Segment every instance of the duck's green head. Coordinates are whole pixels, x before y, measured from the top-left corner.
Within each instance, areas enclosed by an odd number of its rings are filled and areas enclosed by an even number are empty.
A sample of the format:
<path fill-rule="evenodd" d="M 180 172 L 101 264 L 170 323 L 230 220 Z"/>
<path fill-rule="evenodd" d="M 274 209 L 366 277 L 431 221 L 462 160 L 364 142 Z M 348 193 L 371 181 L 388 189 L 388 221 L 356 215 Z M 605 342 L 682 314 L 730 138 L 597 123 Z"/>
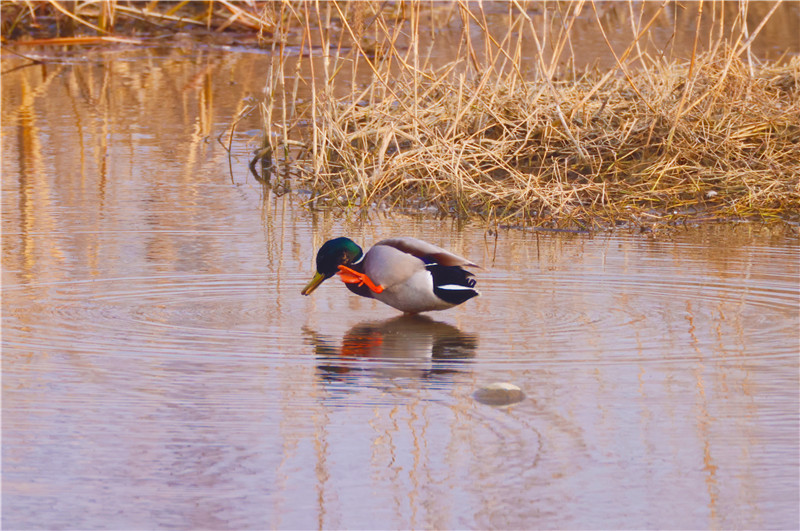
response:
<path fill-rule="evenodd" d="M 354 242 L 348 238 L 344 237 L 340 237 L 325 242 L 319 250 L 316 259 L 317 272 L 309 283 L 302 290 L 302 295 L 308 295 L 318 287 L 321 283 L 339 272 L 338 266 L 343 265 L 348 266 L 357 262 L 362 258 L 363 254 L 362 249 Z"/>

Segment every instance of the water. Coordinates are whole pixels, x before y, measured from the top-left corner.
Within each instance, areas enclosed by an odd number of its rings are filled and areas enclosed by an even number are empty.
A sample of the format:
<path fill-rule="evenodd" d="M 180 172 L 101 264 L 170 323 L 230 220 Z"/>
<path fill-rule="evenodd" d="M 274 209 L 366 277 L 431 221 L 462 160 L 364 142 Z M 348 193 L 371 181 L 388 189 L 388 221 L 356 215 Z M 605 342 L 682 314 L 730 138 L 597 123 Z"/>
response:
<path fill-rule="evenodd" d="M 232 168 L 217 138 L 248 94 L 263 86 L 263 59 L 257 54 L 238 56 L 178 49 L 149 51 L 142 59 L 107 50 L 67 64 L 22 69 L 4 76 L 2 140 L 2 525 L 8 529 L 103 528 L 798 528 L 798 352 L 800 248 L 795 230 L 756 225 L 698 227 L 657 234 L 563 234 L 489 229 L 481 224 L 378 212 L 368 219 L 306 209 L 304 193 L 275 195 L 254 182 L 247 171 L 253 124 L 244 123 L 234 136 Z M 335 279 L 305 298 L 299 292 L 313 273 L 313 256 L 322 241 L 344 234 L 367 246 L 390 235 L 415 235 L 477 261 L 480 296 L 455 309 L 412 319 L 376 302 L 354 297 Z M 476 391 L 496 381 L 518 385 L 526 398 L 504 408 L 476 401 Z"/>

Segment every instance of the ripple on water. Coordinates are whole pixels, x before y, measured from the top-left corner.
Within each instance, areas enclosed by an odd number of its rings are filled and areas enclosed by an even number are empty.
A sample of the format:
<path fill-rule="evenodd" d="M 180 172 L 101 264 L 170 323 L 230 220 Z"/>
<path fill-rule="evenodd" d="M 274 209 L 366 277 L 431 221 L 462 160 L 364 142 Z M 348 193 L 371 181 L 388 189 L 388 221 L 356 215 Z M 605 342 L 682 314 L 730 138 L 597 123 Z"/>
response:
<path fill-rule="evenodd" d="M 296 333 L 282 326 L 282 319 L 300 310 L 290 308 L 279 317 L 274 313 L 275 297 L 265 301 L 266 293 L 275 293 L 276 282 L 265 275 L 245 274 L 216 274 L 212 275 L 184 275 L 102 279 L 7 287 L 3 289 L 6 300 L 3 341 L 7 348 L 45 352 L 83 352 L 99 354 L 111 352 L 135 352 L 139 355 L 185 352 L 195 355 L 234 352 L 286 356 L 285 336 Z M 26 309 L 18 311 L 14 303 L 20 297 L 25 301 Z M 47 290 L 47 296 L 38 301 L 37 291 Z M 24 316 L 33 313 L 38 317 L 27 323 Z M 262 352 L 264 345 L 273 345 L 269 352 Z"/>
<path fill-rule="evenodd" d="M 511 343 L 503 350 L 483 350 L 481 359 L 517 367 L 530 363 L 684 363 L 688 361 L 783 357 L 797 355 L 796 343 L 787 339 L 797 335 L 800 288 L 790 272 L 756 268 L 742 260 L 717 273 L 709 272 L 708 260 L 637 257 L 623 261 L 611 256 L 596 265 L 582 263 L 576 266 L 565 264 L 557 268 L 489 271 L 480 279 L 483 295 L 476 305 L 487 325 L 481 329 L 481 340 L 486 345 Z"/>

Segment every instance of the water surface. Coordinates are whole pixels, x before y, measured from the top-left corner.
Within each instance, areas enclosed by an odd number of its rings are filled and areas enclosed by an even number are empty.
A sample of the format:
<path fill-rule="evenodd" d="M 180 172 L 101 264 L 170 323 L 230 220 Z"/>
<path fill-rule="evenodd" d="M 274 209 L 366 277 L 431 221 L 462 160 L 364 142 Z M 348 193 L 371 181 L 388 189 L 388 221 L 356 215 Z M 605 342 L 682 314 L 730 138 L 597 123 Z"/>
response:
<path fill-rule="evenodd" d="M 22 69 L 3 77 L 2 170 L 2 525 L 14 529 L 51 528 L 798 528 L 798 353 L 800 246 L 792 229 L 751 224 L 697 227 L 656 234 L 565 234 L 491 229 L 481 224 L 379 212 L 367 218 L 307 209 L 303 192 L 277 195 L 254 182 L 245 168 L 253 142 L 246 123 L 234 137 L 232 162 L 217 139 L 250 91 L 263 84 L 261 57 L 174 48 L 134 59 L 110 50 L 62 64 Z M 412 319 L 376 302 L 354 297 L 335 279 L 305 298 L 299 292 L 312 273 L 314 252 L 328 238 L 345 234 L 366 246 L 397 234 L 419 237 L 456 251 L 482 265 L 477 275 L 481 296 L 456 309 Z M 492 382 L 513 382 L 526 398 L 505 408 L 476 401 L 475 391 Z"/>

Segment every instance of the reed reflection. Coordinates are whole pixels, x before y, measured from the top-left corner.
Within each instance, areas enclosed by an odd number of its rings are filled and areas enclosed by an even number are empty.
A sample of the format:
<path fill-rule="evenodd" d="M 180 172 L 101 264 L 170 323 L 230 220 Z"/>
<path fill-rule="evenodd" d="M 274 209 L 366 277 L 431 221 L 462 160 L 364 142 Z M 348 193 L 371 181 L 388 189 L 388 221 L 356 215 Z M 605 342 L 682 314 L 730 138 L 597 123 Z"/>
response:
<path fill-rule="evenodd" d="M 475 356 L 478 344 L 477 336 L 463 332 L 455 326 L 420 315 L 404 315 L 383 321 L 364 321 L 352 327 L 339 342 L 305 327 L 304 333 L 314 349 L 317 360 L 318 376 L 324 383 L 359 383 L 361 376 L 392 378 L 438 379 L 465 370 L 464 362 Z"/>

